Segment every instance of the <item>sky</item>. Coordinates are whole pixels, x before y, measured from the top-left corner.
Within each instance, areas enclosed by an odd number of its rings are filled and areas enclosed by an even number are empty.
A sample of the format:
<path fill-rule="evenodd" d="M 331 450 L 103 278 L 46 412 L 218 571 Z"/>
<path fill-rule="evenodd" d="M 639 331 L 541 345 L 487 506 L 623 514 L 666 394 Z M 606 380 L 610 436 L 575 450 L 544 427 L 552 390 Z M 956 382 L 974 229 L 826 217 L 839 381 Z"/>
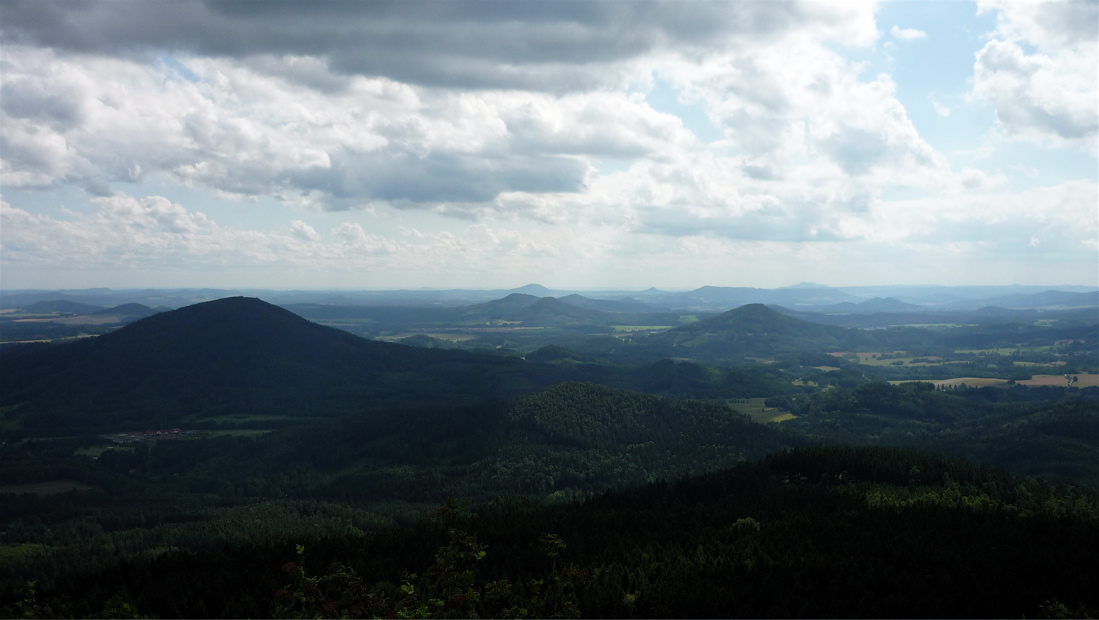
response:
<path fill-rule="evenodd" d="M 508 288 L 534 283 L 560 289 L 681 290 L 707 285 L 775 288 L 807 281 L 833 286 L 904 284 L 1099 284 L 1099 2 L 904 1 L 876 2 L 521 0 L 421 0 L 407 2 L 0 0 L 0 288 L 217 288 L 301 289 Z"/>

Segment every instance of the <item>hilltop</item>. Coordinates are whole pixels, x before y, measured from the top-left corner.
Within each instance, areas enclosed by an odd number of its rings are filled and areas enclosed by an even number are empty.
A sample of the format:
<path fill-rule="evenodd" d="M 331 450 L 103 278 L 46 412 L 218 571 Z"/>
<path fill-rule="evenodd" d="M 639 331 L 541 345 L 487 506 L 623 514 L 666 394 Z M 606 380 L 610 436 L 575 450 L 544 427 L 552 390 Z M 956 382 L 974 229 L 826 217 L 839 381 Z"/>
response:
<path fill-rule="evenodd" d="M 805 351 L 828 351 L 843 350 L 858 334 L 849 329 L 812 323 L 784 315 L 761 304 L 748 304 L 691 324 L 668 330 L 649 338 L 650 346 L 658 347 L 669 355 L 701 359 L 730 360 L 752 356 L 764 356 Z"/>
<path fill-rule="evenodd" d="M 452 403 L 522 393 L 546 384 L 547 379 L 536 377 L 535 367 L 519 360 L 457 351 L 423 349 L 369 340 L 313 322 L 258 299 L 238 297 L 203 303 L 144 318 L 109 334 L 68 344 L 9 351 L 0 357 L 0 406 L 17 406 L 22 425 L 104 429 L 126 424 L 178 421 L 181 417 L 225 413 L 288 413 L 299 416 L 328 415 L 396 403 Z"/>

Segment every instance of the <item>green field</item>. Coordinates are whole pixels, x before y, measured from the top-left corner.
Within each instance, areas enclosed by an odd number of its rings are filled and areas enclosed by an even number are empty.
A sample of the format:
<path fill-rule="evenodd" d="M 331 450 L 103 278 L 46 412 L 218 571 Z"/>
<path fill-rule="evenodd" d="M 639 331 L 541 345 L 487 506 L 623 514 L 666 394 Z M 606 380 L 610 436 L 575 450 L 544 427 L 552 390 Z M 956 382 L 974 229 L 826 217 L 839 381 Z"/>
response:
<path fill-rule="evenodd" d="M 1035 346 L 1025 347 L 1021 346 L 1015 347 L 1004 347 L 988 349 L 961 349 L 955 351 L 959 354 L 992 354 L 1009 355 L 1015 351 L 1024 352 L 1048 352 L 1053 348 L 1052 345 L 1045 345 L 1043 346 Z"/>
<path fill-rule="evenodd" d="M 673 326 L 661 325 L 650 325 L 646 326 L 638 325 L 613 325 L 612 328 L 615 332 L 623 332 L 654 331 L 671 329 Z"/>
<path fill-rule="evenodd" d="M 476 339 L 478 336 L 474 334 L 443 332 L 439 332 L 437 333 L 424 333 L 424 335 L 441 340 L 446 340 L 455 342 L 459 342 Z"/>
<path fill-rule="evenodd" d="M 749 416 L 753 422 L 760 423 L 777 423 L 797 418 L 794 415 L 779 408 L 765 406 L 765 398 L 751 398 L 726 401 L 730 406 L 740 412 Z"/>
<path fill-rule="evenodd" d="M 852 356 L 858 355 L 858 364 L 872 366 L 935 366 L 945 363 L 941 358 L 933 356 L 915 356 L 909 355 L 904 351 L 894 351 L 890 352 L 862 352 L 847 354 Z M 914 363 L 916 359 L 929 360 Z M 883 355 L 888 357 L 882 358 Z"/>
<path fill-rule="evenodd" d="M 1063 374 L 1049 374 L 1045 375 L 1033 375 L 1030 380 L 1017 381 L 1020 385 L 1035 386 L 1069 386 L 1068 382 Z M 1076 377 L 1076 381 L 1072 383 L 1070 387 L 1079 388 L 1099 386 L 1099 374 L 1075 373 L 1070 373 L 1069 376 Z"/>

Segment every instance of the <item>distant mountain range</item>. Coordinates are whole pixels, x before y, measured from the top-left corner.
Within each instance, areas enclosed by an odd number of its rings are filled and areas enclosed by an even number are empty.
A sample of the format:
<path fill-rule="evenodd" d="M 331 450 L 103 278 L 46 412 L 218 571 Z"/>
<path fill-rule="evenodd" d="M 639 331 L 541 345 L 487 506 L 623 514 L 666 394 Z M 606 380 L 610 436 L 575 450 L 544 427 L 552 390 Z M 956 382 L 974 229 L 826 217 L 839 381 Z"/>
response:
<path fill-rule="evenodd" d="M 875 298 L 859 303 L 843 302 L 829 306 L 816 308 L 816 311 L 826 314 L 872 314 L 880 312 L 914 312 L 927 311 L 927 307 L 906 303 L 892 297 L 886 298 L 875 297 Z"/>
<path fill-rule="evenodd" d="M 138 303 L 152 307 L 179 307 L 231 296 L 254 296 L 282 306 L 307 304 L 386 307 L 456 307 L 480 304 L 518 294 L 539 298 L 553 297 L 580 307 L 610 312 L 720 312 L 748 304 L 780 305 L 795 310 L 831 314 L 864 313 L 872 307 L 859 305 L 879 298 L 917 307 L 908 310 L 973 310 L 986 306 L 997 306 L 1012 309 L 1099 307 L 1099 287 L 1073 286 L 882 286 L 830 287 L 813 283 L 802 283 L 793 286 L 774 289 L 708 286 L 689 291 L 666 291 L 653 288 L 639 291 L 600 291 L 556 290 L 534 284 L 512 289 L 467 290 L 315 291 L 292 291 L 229 289 L 127 290 L 96 289 L 51 291 L 23 290 L 0 291 L 0 308 L 26 308 L 37 302 L 63 300 L 92 306 L 111 307 L 127 303 Z M 884 305 L 879 311 L 897 311 Z"/>

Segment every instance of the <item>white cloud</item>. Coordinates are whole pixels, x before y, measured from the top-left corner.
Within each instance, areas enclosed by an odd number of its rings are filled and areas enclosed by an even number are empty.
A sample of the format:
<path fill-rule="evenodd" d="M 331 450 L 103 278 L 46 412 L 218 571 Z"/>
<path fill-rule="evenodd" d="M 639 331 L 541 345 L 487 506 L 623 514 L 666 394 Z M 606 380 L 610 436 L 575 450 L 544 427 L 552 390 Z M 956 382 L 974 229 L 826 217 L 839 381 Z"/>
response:
<path fill-rule="evenodd" d="M 316 241 L 320 240 L 320 235 L 308 224 L 300 220 L 295 220 L 291 222 L 291 232 L 297 237 L 305 241 Z"/>
<path fill-rule="evenodd" d="M 940 268 L 961 259 L 1019 264 L 1006 247 L 1046 256 L 1062 251 L 1085 263 L 1094 231 L 1094 183 L 1041 183 L 1043 191 L 1011 192 L 1009 178 L 993 169 L 955 168 L 922 137 L 902 101 L 905 73 L 876 73 L 852 55 L 887 60 L 909 40 L 938 36 L 895 26 L 882 35 L 875 20 L 876 3 L 766 2 L 563 2 L 496 5 L 503 16 L 476 2 L 382 5 L 348 3 L 318 11 L 292 4 L 244 15 L 239 5 L 181 1 L 156 12 L 139 3 L 91 1 L 59 12 L 37 3 L 6 6 L 0 105 L 0 179 L 14 204 L 34 191 L 82 187 L 92 199 L 73 211 L 46 211 L 34 200 L 4 207 L 4 265 L 109 265 L 120 272 L 146 265 L 211 273 L 235 265 L 306 270 L 310 287 L 328 272 L 373 286 L 408 278 L 420 285 L 480 285 L 497 276 L 529 281 L 534 272 L 653 285 L 653 273 L 683 285 L 728 281 L 729 264 L 748 265 L 757 285 L 784 279 L 780 270 L 822 269 L 830 262 L 892 282 L 910 256 Z M 995 37 L 977 57 L 972 94 L 994 105 L 1003 135 L 1044 145 L 1095 148 L 1095 34 L 1086 29 L 1089 6 L 982 4 L 999 15 Z M 250 219 L 269 209 L 272 220 L 246 228 L 219 225 L 211 216 L 249 200 Z M 676 114 L 700 110 L 723 139 L 704 144 Z M 656 83 L 668 84 L 680 101 L 664 105 L 651 93 Z M 957 113 L 931 94 L 930 104 L 941 117 Z M 237 37 L 223 35 L 244 22 Z"/>
<path fill-rule="evenodd" d="M 1053 254 L 1062 253 L 1074 254 L 1085 240 L 1099 237 L 1099 213 L 1094 206 L 1099 203 L 1099 185 L 1092 181 L 1071 181 L 1052 186 L 1040 187 L 1021 192 L 1000 191 L 958 191 L 940 196 L 875 204 L 873 228 L 876 239 L 882 241 L 928 243 L 985 243 L 990 254 L 1012 257 L 1021 246 L 1029 246 L 1032 238 L 1041 237 L 1043 251 Z"/>
<path fill-rule="evenodd" d="M 333 229 L 332 234 L 341 240 L 343 245 L 361 251 L 378 254 L 392 253 L 398 251 L 397 245 L 382 237 L 366 233 L 360 224 L 356 223 L 344 222 Z"/>
<path fill-rule="evenodd" d="M 912 41 L 926 38 L 927 36 L 926 32 L 920 30 L 908 28 L 900 28 L 894 24 L 890 31 L 891 36 L 896 39 L 904 41 Z"/>
<path fill-rule="evenodd" d="M 999 124 L 1005 136 L 1052 146 L 1081 148 L 1094 154 L 1099 143 L 1099 50 L 1099 4 L 1091 2 L 981 2 L 980 11 L 997 10 L 997 38 L 990 41 L 976 55 L 973 95 L 992 104 L 995 108 Z"/>
<path fill-rule="evenodd" d="M 278 76 L 257 74 L 250 68 L 226 60 L 192 59 L 183 61 L 193 80 L 170 79 L 176 70 L 108 59 L 58 57 L 54 52 L 16 47 L 6 50 L 5 102 L 17 101 L 24 91 L 67 93 L 74 90 L 42 69 L 61 66 L 63 75 L 84 75 L 80 107 L 86 111 L 76 120 L 62 125 L 31 115 L 13 116 L 9 109 L 23 110 L 14 103 L 4 108 L 4 184 L 13 187 L 42 187 L 73 182 L 105 189 L 111 184 L 159 176 L 240 199 L 268 194 L 290 203 L 333 209 L 358 208 L 378 199 L 402 207 L 440 203 L 489 202 L 502 192 L 572 192 L 582 188 L 589 168 L 579 157 L 650 157 L 698 144 L 676 117 L 655 111 L 642 100 L 619 93 L 601 92 L 560 96 L 518 92 L 457 93 L 416 88 L 382 79 L 350 78 L 336 95 L 305 89 Z M 291 57 L 286 64 L 298 65 L 304 60 Z"/>

